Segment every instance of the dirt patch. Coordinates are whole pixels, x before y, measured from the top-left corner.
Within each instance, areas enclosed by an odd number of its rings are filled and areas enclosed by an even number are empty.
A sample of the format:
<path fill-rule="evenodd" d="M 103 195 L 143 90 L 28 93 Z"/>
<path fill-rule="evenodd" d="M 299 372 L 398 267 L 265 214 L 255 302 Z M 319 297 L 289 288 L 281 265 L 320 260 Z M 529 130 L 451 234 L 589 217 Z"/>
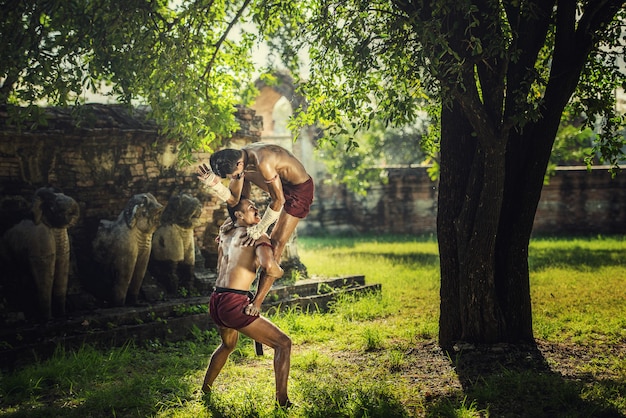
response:
<path fill-rule="evenodd" d="M 607 345 L 583 346 L 571 343 L 556 343 L 537 341 L 537 345 L 515 345 L 503 344 L 484 346 L 467 344 L 455 346 L 453 351 L 445 352 L 433 341 L 420 342 L 407 353 L 409 357 L 404 375 L 408 374 L 418 383 L 426 401 L 432 403 L 439 399 L 452 398 L 467 395 L 469 400 L 481 390 L 476 388 L 492 386 L 489 390 L 501 390 L 504 395 L 500 401 L 489 404 L 489 416 L 506 417 L 549 416 L 560 416 L 559 401 L 552 398 L 574 393 L 577 399 L 573 400 L 586 410 L 596 410 L 596 417 L 623 417 L 624 415 L 603 404 L 592 404 L 593 401 L 580 399 L 577 392 L 583 385 L 598 382 L 624 386 L 624 376 L 620 369 L 602 363 L 606 359 L 626 360 L 626 345 Z M 509 393 L 505 389 L 494 387 L 499 384 L 512 388 Z M 531 415 L 526 414 L 529 408 L 535 408 Z"/>
<path fill-rule="evenodd" d="M 388 365 L 399 383 L 410 385 L 422 400 L 411 400 L 405 406 L 413 416 L 437 416 L 437 405 L 448 402 L 452 405 L 458 405 L 465 400 L 466 405 L 477 399 L 476 409 L 484 412 L 478 416 L 493 417 L 538 417 L 581 416 L 598 418 L 624 417 L 624 413 L 615 410 L 601 399 L 580 399 L 581 388 L 587 385 L 626 387 L 622 369 L 601 363 L 605 360 L 622 362 L 626 357 L 626 345 L 607 345 L 583 346 L 571 343 L 554 343 L 538 340 L 536 345 L 520 345 L 502 344 L 485 346 L 465 344 L 456 346 L 454 350 L 447 352 L 440 348 L 435 340 L 420 340 L 404 353 L 404 359 L 396 365 Z M 329 356 L 362 372 L 374 371 L 386 362 L 387 351 L 359 352 L 341 351 L 337 352 L 321 349 Z"/>

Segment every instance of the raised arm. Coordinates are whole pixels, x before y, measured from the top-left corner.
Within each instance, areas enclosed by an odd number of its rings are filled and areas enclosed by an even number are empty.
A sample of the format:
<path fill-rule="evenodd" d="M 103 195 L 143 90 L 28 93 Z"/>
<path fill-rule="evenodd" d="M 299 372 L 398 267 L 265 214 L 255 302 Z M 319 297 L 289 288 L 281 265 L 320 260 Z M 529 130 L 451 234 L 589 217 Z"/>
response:
<path fill-rule="evenodd" d="M 278 218 L 285 202 L 281 179 L 275 168 L 271 164 L 263 163 L 259 163 L 258 168 L 259 172 L 262 176 L 266 185 L 271 198 L 271 203 L 267 208 L 261 220 L 258 224 L 247 228 L 247 233 L 252 239 L 257 239 L 267 231 L 267 230 Z"/>
<path fill-rule="evenodd" d="M 198 179 L 211 188 L 216 195 L 223 201 L 225 201 L 230 207 L 234 206 L 238 203 L 241 193 L 241 186 L 238 187 L 238 196 L 234 196 L 231 189 L 225 186 L 221 182 L 221 178 L 213 173 L 211 169 L 205 164 L 203 164 L 198 167 L 197 174 Z M 237 182 L 244 183 L 240 179 L 235 181 Z M 231 184 L 234 182 L 231 179 Z"/>
<path fill-rule="evenodd" d="M 262 303 L 272 286 L 275 280 L 283 276 L 284 272 L 280 266 L 275 260 L 273 256 L 273 248 L 267 235 L 263 235 L 256 243 L 256 253 L 259 260 L 260 267 L 262 268 L 256 295 L 252 303 L 254 309 L 257 313 L 260 313 Z"/>

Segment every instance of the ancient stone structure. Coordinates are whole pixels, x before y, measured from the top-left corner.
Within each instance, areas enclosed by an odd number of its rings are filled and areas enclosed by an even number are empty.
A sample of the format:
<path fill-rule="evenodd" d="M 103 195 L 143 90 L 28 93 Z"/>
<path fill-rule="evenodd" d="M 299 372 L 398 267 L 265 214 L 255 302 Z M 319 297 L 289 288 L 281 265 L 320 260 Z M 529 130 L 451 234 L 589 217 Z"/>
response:
<path fill-rule="evenodd" d="M 152 246 L 152 236 L 161 223 L 161 218 L 164 207 L 151 193 L 141 193 L 133 196 L 115 220 L 101 219 L 92 248 L 93 256 L 90 261 L 95 267 L 85 280 L 97 280 L 103 283 L 111 282 L 101 299 L 109 299 L 113 306 L 135 305 L 139 301 L 141 289 L 150 258 Z"/>
<path fill-rule="evenodd" d="M 323 185 L 317 190 L 316 203 L 312 209 L 306 229 L 299 229 L 299 233 L 359 233 L 436 234 L 437 198 L 437 183 L 430 180 L 424 167 L 387 169 L 388 184 L 373 186 L 365 197 L 350 193 L 344 187 Z M 587 171 L 586 167 L 560 167 L 543 188 L 534 223 L 533 235 L 575 235 L 626 234 L 626 176 L 619 175 L 612 179 L 607 167 L 600 166 Z"/>
<path fill-rule="evenodd" d="M 91 245 L 101 219 L 116 219 L 132 195 L 151 192 L 164 206 L 172 195 L 186 193 L 200 200 L 203 214 L 194 232 L 198 253 L 195 265 L 207 269 L 214 268 L 216 259 L 215 237 L 220 224 L 227 216 L 224 204 L 198 184 L 194 166 L 178 166 L 174 140 L 158 136 L 156 126 L 139 110 L 130 111 L 123 106 L 85 105 L 78 111 L 70 108 L 46 110 L 46 123 L 22 130 L 10 124 L 6 109 L 0 109 L 0 235 L 17 223 L 30 211 L 34 191 L 43 186 L 54 186 L 80 204 L 80 219 L 69 232 L 72 252 L 68 294 L 69 310 L 93 303 L 88 297 L 85 301 L 81 275 L 92 263 Z M 428 178 L 425 167 L 387 169 L 389 184 L 374 186 L 365 197 L 353 194 L 341 186 L 324 184 L 323 165 L 313 159 L 314 135 L 300 136 L 292 151 L 308 165 L 307 170 L 315 176 L 316 194 L 310 215 L 297 227 L 300 235 L 314 233 L 328 234 L 354 232 L 436 234 L 437 185 Z M 535 220 L 535 232 L 549 234 L 589 234 L 626 233 L 626 177 L 621 174 L 612 180 L 605 167 L 598 167 L 588 172 L 584 167 L 560 169 L 544 189 Z M 242 128 L 231 141 L 239 145 L 260 140 L 272 142 L 272 135 L 262 136 L 265 121 L 252 109 L 238 108 L 236 115 Z M 261 114 L 276 116 L 270 109 L 289 93 L 273 91 L 269 86 L 260 86 L 262 94 L 258 103 Z M 207 160 L 208 154 L 197 154 L 198 159 Z M 196 275 L 206 274 L 196 268 Z M 263 92 L 271 95 L 263 100 Z"/>
<path fill-rule="evenodd" d="M 559 167 L 547 186 L 544 184 L 533 227 L 533 234 L 569 235 L 626 234 L 626 177 L 623 172 L 612 179 L 607 166 L 598 166 L 589 171 L 584 167 Z"/>
<path fill-rule="evenodd" d="M 45 322 L 53 316 L 63 316 L 65 312 L 70 263 L 70 245 L 68 231 L 78 220 L 80 216 L 78 203 L 72 198 L 47 187 L 42 187 L 36 191 L 33 200 L 32 213 L 26 214 L 25 219 L 0 236 L 0 259 L 1 273 L 0 284 L 6 304 L 23 313 L 30 319 L 37 319 Z"/>
<path fill-rule="evenodd" d="M 7 110 L 0 108 L 0 235 L 17 223 L 30 211 L 33 193 L 41 186 L 54 186 L 77 201 L 80 206 L 80 219 L 70 231 L 72 265 L 69 278 L 68 303 L 81 305 L 87 302 L 76 296 L 83 293 L 81 271 L 88 271 L 92 261 L 90 242 L 94 240 L 100 219 L 116 219 L 132 195 L 151 192 L 164 206 L 172 195 L 186 193 L 199 199 L 203 207 L 200 225 L 195 231 L 196 242 L 206 267 L 210 267 L 216 256 L 217 249 L 214 240 L 219 225 L 227 216 L 225 205 L 199 184 L 195 172 L 196 166 L 179 166 L 177 159 L 175 141 L 159 136 L 155 124 L 146 118 L 146 113 L 138 109 L 130 110 L 124 106 L 85 105 L 78 109 L 66 108 L 49 108 L 45 110 L 45 122 L 25 128 L 12 125 Z M 241 127 L 232 140 L 244 142 L 256 141 L 260 138 L 261 122 L 251 109 L 238 108 L 236 114 Z M 208 159 L 208 154 L 197 154 L 198 159 Z"/>

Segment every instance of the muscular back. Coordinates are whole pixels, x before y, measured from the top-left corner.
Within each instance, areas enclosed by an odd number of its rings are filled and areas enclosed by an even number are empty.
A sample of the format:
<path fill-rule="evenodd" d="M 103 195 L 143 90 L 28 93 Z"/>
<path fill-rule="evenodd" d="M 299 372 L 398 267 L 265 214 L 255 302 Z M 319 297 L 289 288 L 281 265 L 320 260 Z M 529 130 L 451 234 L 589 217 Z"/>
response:
<path fill-rule="evenodd" d="M 278 174 L 282 181 L 291 184 L 295 185 L 303 183 L 309 179 L 309 175 L 303 165 L 295 156 L 285 149 L 275 145 L 259 143 L 254 143 L 243 148 L 250 154 L 254 155 L 256 162 L 256 167 L 246 167 L 246 178 L 262 188 L 267 189 L 265 181 L 271 179 L 274 175 Z"/>

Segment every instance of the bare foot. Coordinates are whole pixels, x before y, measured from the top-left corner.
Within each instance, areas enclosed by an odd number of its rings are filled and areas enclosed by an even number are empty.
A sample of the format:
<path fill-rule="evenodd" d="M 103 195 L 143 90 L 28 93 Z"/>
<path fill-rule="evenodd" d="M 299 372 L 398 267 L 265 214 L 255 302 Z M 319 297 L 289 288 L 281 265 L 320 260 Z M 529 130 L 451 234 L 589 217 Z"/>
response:
<path fill-rule="evenodd" d="M 203 388 L 201 399 L 203 403 L 207 406 L 209 406 L 211 401 L 211 391 L 210 389 L 206 391 Z"/>

